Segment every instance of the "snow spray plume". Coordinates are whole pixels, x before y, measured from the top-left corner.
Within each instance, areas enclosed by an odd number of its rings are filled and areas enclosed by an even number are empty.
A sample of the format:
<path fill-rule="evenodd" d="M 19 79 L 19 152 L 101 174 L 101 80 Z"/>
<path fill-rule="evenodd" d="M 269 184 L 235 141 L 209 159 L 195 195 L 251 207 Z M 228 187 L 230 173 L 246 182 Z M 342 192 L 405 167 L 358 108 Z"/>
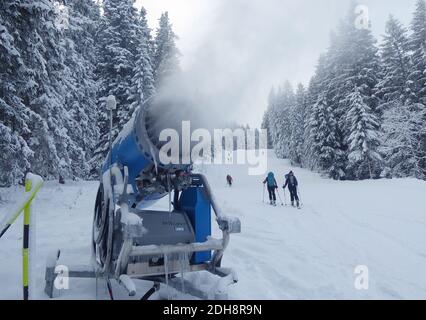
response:
<path fill-rule="evenodd" d="M 168 78 L 164 82 L 154 98 L 150 101 L 146 107 L 147 116 L 146 123 L 148 135 L 153 143 L 160 149 L 166 142 L 160 142 L 159 138 L 162 131 L 169 129 L 175 130 L 178 133 L 182 131 L 182 122 L 189 122 L 191 126 L 191 132 L 197 129 L 206 129 L 211 131 L 220 124 L 220 122 L 214 111 L 209 107 L 212 102 L 206 103 L 206 99 L 193 89 L 194 87 L 189 84 L 181 73 Z"/>

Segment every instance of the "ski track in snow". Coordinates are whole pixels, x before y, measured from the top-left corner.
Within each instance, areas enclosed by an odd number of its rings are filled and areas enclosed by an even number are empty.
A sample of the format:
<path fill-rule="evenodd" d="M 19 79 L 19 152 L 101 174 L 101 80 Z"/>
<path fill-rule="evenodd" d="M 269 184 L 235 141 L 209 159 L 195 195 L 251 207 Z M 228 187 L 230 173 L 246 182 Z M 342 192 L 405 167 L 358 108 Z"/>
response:
<path fill-rule="evenodd" d="M 302 210 L 282 206 L 272 207 L 262 203 L 263 177 L 249 176 L 247 166 L 220 166 L 204 167 L 212 187 L 225 214 L 240 217 L 242 225 L 242 233 L 232 236 L 223 260 L 223 266 L 235 268 L 240 281 L 229 288 L 230 299 L 426 299 L 426 205 L 424 198 L 426 191 L 426 182 L 413 179 L 401 179 L 353 182 L 339 182 L 321 178 L 318 174 L 290 166 L 288 161 L 276 159 L 271 153 L 268 160 L 269 169 L 275 172 L 278 183 L 282 185 L 284 174 L 293 169 L 300 183 L 301 195 L 304 206 Z M 92 215 L 98 182 L 70 182 L 60 186 L 55 182 L 47 182 L 35 202 L 33 208 L 37 215 L 37 246 L 34 273 L 37 298 L 47 299 L 43 292 L 45 263 L 48 254 L 60 247 L 63 264 L 89 264 L 91 252 L 90 248 Z M 21 299 L 21 267 L 22 217 L 10 229 L 0 241 L 0 299 Z M 70 289 L 60 293 L 59 299 L 108 299 L 104 282 L 99 281 L 97 289 L 95 280 L 70 279 Z M 355 289 L 355 267 L 363 264 L 369 268 L 370 284 L 369 290 L 359 291 Z M 22 188 L 1 189 L 0 216 L 13 206 L 13 201 Z M 138 299 L 150 288 L 151 283 L 138 281 Z M 113 281 L 115 298 L 128 299 L 124 291 Z M 225 176 L 229 173 L 234 177 L 234 186 L 230 188 L 226 186 Z M 208 286 L 208 277 L 200 274 L 199 283 Z M 166 200 L 159 203 L 156 207 L 167 211 L 168 206 Z M 215 227 L 214 235 L 219 237 L 221 232 Z M 177 295 L 180 299 L 188 296 Z"/>

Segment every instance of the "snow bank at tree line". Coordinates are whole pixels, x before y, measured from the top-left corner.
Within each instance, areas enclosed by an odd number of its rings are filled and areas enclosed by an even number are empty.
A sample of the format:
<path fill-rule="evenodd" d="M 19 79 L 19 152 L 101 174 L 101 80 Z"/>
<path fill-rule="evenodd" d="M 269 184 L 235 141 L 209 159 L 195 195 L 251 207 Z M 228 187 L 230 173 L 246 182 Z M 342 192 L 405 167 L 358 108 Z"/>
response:
<path fill-rule="evenodd" d="M 240 217 L 242 225 L 242 234 L 232 236 L 229 248 L 225 254 L 223 264 L 236 269 L 240 282 L 231 287 L 229 292 L 232 299 L 426 299 L 426 182 L 413 179 L 403 179 L 348 182 L 341 182 L 325 179 L 314 173 L 291 167 L 287 161 L 277 159 L 271 154 L 269 158 L 269 169 L 274 171 L 279 183 L 283 183 L 283 174 L 293 168 L 300 182 L 300 188 L 304 209 L 300 210 L 287 207 L 272 207 L 262 204 L 262 177 L 247 176 L 247 167 L 216 166 L 200 168 L 207 175 L 225 214 Z M 92 214 L 98 184 L 94 182 L 68 182 L 64 186 L 47 181 L 34 204 L 34 209 L 37 215 L 37 254 L 34 274 L 37 280 L 36 297 L 44 299 L 43 289 L 45 261 L 50 252 L 58 248 L 62 249 L 63 263 L 88 264 L 91 253 L 90 249 Z M 21 299 L 21 267 L 22 223 L 20 219 L 0 241 L 0 299 Z M 95 281 L 70 279 L 70 290 L 61 292 L 59 299 L 96 299 Z M 0 219 L 24 190 L 19 187 L 0 189 L 2 201 L 0 205 Z M 355 269 L 359 264 L 369 267 L 369 290 L 359 291 L 355 289 Z M 138 293 L 136 300 L 150 288 L 150 283 L 139 281 L 137 285 Z M 208 287 L 210 279 L 202 273 L 194 281 Z M 105 283 L 99 283 L 98 298 L 107 299 Z M 114 284 L 116 298 L 128 299 L 123 289 Z M 228 173 L 234 177 L 234 188 L 227 187 L 225 178 Z M 156 207 L 167 210 L 167 202 L 161 202 Z M 221 236 L 216 228 L 214 236 Z"/>

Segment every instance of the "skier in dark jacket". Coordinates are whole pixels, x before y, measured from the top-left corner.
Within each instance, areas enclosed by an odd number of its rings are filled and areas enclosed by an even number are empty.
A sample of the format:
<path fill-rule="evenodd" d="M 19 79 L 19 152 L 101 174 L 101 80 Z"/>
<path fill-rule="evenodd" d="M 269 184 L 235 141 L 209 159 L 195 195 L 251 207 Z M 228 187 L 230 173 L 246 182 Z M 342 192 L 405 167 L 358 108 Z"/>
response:
<path fill-rule="evenodd" d="M 268 193 L 269 193 L 270 204 L 275 206 L 276 204 L 276 196 L 275 192 L 277 188 L 278 190 L 278 185 L 275 178 L 273 173 L 271 171 L 263 182 L 263 184 L 267 184 Z"/>
<path fill-rule="evenodd" d="M 297 179 L 294 175 L 293 171 L 289 171 L 291 172 L 287 175 L 286 176 L 286 180 L 284 185 L 283 188 L 284 189 L 288 186 L 290 193 L 291 200 L 291 204 L 294 208 L 294 202 L 296 199 L 297 206 L 299 209 L 300 205 L 297 189 L 298 185 L 298 183 Z"/>
<path fill-rule="evenodd" d="M 232 187 L 233 181 L 233 179 L 231 175 L 227 175 L 226 179 L 229 187 Z"/>

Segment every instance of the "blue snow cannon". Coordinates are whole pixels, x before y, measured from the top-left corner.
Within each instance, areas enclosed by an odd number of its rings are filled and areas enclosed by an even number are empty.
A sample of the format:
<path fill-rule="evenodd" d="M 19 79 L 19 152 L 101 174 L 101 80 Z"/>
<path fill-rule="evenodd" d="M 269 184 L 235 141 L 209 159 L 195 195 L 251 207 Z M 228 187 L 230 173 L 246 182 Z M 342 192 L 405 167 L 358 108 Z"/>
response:
<path fill-rule="evenodd" d="M 241 228 L 239 219 L 225 216 L 221 211 L 206 178 L 202 175 L 193 173 L 191 163 L 165 164 L 161 162 L 161 148 L 166 142 L 159 140 L 162 129 L 177 128 L 186 116 L 178 113 L 180 101 L 167 99 L 155 98 L 147 101 L 136 111 L 132 119 L 127 123 L 114 142 L 110 142 L 110 151 L 103 165 L 100 185 L 96 200 L 93 227 L 92 260 L 98 274 L 113 277 L 126 288 L 130 285 L 128 279 L 152 280 L 156 289 L 161 282 L 180 290 L 185 279 L 175 277 L 178 273 L 206 271 L 219 276 L 220 282 L 215 297 L 221 299 L 226 298 L 225 288 L 238 280 L 234 271 L 221 267 L 222 257 L 228 245 L 231 233 L 240 233 Z M 222 239 L 212 239 L 212 209 L 215 214 L 217 224 L 222 233 Z M 194 288 L 192 294 L 204 298 L 213 298 L 208 294 Z M 108 97 L 107 104 L 110 111 L 115 108 L 115 97 Z M 168 200 L 158 204 L 154 211 L 151 207 L 161 199 Z M 192 288 L 189 282 L 184 288 Z M 176 112 L 172 116 L 166 112 Z"/>
<path fill-rule="evenodd" d="M 128 180 L 132 188 L 133 193 L 138 196 L 134 199 L 138 202 L 138 207 L 148 207 L 165 196 L 170 192 L 169 188 L 169 184 L 176 184 L 176 178 L 181 177 L 190 172 L 191 164 L 180 164 L 164 165 L 160 160 L 160 150 L 164 143 L 160 142 L 158 138 L 161 130 L 166 128 L 166 123 L 161 127 L 152 119 L 153 113 L 148 112 L 154 107 L 152 102 L 148 102 L 137 110 L 134 117 L 126 124 L 123 130 L 112 144 L 111 149 L 104 163 L 102 170 L 102 176 L 109 175 L 111 168 L 118 167 L 124 175 L 124 167 L 128 168 Z M 183 182 L 189 182 L 189 179 L 180 179 L 178 189 L 184 188 Z"/>

